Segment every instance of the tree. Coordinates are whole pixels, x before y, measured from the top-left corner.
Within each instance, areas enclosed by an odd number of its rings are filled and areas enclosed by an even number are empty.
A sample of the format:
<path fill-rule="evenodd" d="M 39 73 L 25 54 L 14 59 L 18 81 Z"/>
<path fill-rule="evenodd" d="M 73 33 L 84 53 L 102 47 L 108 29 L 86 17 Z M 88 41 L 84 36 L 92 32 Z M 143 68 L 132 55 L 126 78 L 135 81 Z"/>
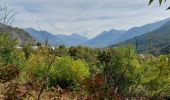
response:
<path fill-rule="evenodd" d="M 16 66 L 17 58 L 15 50 L 15 46 L 16 44 L 13 40 L 9 39 L 7 35 L 3 33 L 0 33 L 0 82 L 5 83 L 3 82 L 7 82 L 13 79 L 18 75 L 19 71 L 18 67 L 19 69 L 19 67 L 17 64 Z"/>
<path fill-rule="evenodd" d="M 66 56 L 68 52 L 66 47 L 64 45 L 60 45 L 59 47 L 55 49 L 55 51 L 57 55 L 57 56 L 62 57 L 62 56 Z"/>
<path fill-rule="evenodd" d="M 32 51 L 32 47 L 29 45 L 24 45 L 22 51 L 23 49 L 23 51 L 25 54 L 25 58 L 28 59 Z"/>
<path fill-rule="evenodd" d="M 4 33 L 0 33 L 0 60 L 1 64 L 4 64 L 2 65 L 1 66 L 1 67 L 10 65 L 11 64 L 14 62 L 14 58 L 13 60 L 14 56 L 14 51 L 16 43 L 15 40 L 13 40 L 9 39 L 7 35 Z"/>
<path fill-rule="evenodd" d="M 158 57 L 156 61 L 148 61 L 143 63 L 145 63 L 144 68 L 145 66 L 145 73 L 143 75 L 142 83 L 144 91 L 146 91 L 145 95 L 149 97 L 152 97 L 154 99 L 162 99 L 164 97 L 169 96 L 170 90 L 170 86 L 169 88 L 170 83 L 169 78 L 170 78 L 170 74 L 169 59 L 167 55 L 162 55 Z"/>
<path fill-rule="evenodd" d="M 54 83 L 52 84 L 58 84 L 60 87 L 65 88 L 75 89 L 75 86 L 80 85 L 83 80 L 84 80 L 90 76 L 89 68 L 85 62 L 79 59 L 80 60 L 75 60 L 70 57 L 60 57 L 62 58 L 57 58 L 57 61 L 51 69 L 50 71 L 51 71 L 52 78 Z"/>
<path fill-rule="evenodd" d="M 6 5 L 4 7 L 0 8 L 0 11 L 2 12 L 0 12 L 2 16 L 1 15 L 0 22 L 5 26 L 6 25 L 12 25 L 13 21 L 14 22 L 16 14 L 17 14 L 13 9 L 9 9 Z M 4 28 L 5 28 L 6 27 L 4 27 Z"/>
<path fill-rule="evenodd" d="M 142 68 L 139 63 L 136 56 L 135 51 L 132 47 L 128 46 L 130 47 L 124 48 L 107 49 L 102 52 L 100 52 L 98 58 L 102 65 L 104 66 L 103 71 L 103 76 L 104 80 L 103 81 L 105 85 L 106 93 L 106 97 L 112 99 L 110 98 L 121 96 L 128 96 L 128 94 L 133 93 L 136 88 L 136 84 L 139 83 L 140 77 L 141 79 Z"/>
<path fill-rule="evenodd" d="M 159 4 L 162 5 L 162 3 L 168 1 L 166 0 L 159 0 Z M 153 2 L 154 1 L 156 0 L 149 0 L 149 4 L 150 6 Z M 170 9 L 170 5 L 169 7 L 166 9 Z"/>
<path fill-rule="evenodd" d="M 48 69 L 46 66 L 46 60 L 44 56 L 37 55 L 31 54 L 27 61 L 28 64 L 27 69 L 28 73 L 32 72 L 31 73 L 31 76 L 27 75 L 26 76 L 27 78 L 33 82 L 34 82 L 35 85 L 39 86 L 39 85 L 46 77 L 47 82 L 45 85 L 49 87 L 49 88 L 54 87 L 58 85 L 63 88 L 69 89 L 68 88 L 72 89 L 72 86 L 76 86 L 76 85 L 81 83 L 84 80 L 89 77 L 90 73 L 89 74 L 89 69 L 86 63 L 80 60 L 75 60 L 70 57 L 60 57 L 56 58 L 54 62 L 51 66 L 51 67 L 47 73 L 47 69 Z M 38 60 L 37 58 L 38 56 Z M 31 62 L 31 66 L 30 64 Z"/>
<path fill-rule="evenodd" d="M 162 49 L 161 52 L 164 54 L 170 54 L 170 45 L 168 46 L 167 47 Z"/>

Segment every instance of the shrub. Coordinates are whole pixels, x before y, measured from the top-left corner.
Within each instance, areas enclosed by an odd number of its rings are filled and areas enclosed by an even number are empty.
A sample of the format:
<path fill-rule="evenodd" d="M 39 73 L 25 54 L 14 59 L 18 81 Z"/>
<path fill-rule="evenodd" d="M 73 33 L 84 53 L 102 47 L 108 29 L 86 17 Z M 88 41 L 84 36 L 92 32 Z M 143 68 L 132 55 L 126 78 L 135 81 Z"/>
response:
<path fill-rule="evenodd" d="M 25 55 L 25 58 L 28 59 L 32 51 L 32 47 L 29 45 L 24 45 L 23 47 L 23 51 Z"/>
<path fill-rule="evenodd" d="M 66 88 L 68 87 L 70 88 L 80 84 L 81 82 L 90 76 L 89 69 L 86 63 L 80 60 L 74 60 L 70 57 L 63 57 L 61 58 L 57 58 L 57 62 L 55 64 L 51 69 L 52 81 L 54 81 L 54 83 L 58 83 L 62 88 Z"/>
<path fill-rule="evenodd" d="M 46 74 L 46 68 L 45 57 L 42 56 L 38 54 L 37 55 L 31 54 L 27 61 L 26 68 L 25 68 L 27 75 L 25 76 L 27 80 L 28 81 L 32 81 L 36 83 L 37 81 L 37 83 L 41 81 L 43 81 L 44 78 Z"/>
<path fill-rule="evenodd" d="M 80 60 L 74 60 L 70 57 L 60 57 L 56 58 L 49 71 L 47 71 L 48 67 L 48 65 L 46 62 L 46 61 L 45 57 L 38 55 L 34 55 L 32 53 L 28 60 L 27 65 L 27 71 L 29 74 L 28 76 L 27 74 L 27 79 L 34 81 L 34 83 L 39 82 L 45 81 L 48 83 L 46 84 L 48 87 L 52 87 L 58 85 L 63 88 L 71 88 L 76 86 L 80 84 L 84 80 L 89 77 L 90 73 L 89 74 L 89 69 L 86 63 Z M 47 80 L 43 80 L 45 79 L 46 76 L 47 78 Z M 30 73 L 31 71 L 31 75 Z"/>
<path fill-rule="evenodd" d="M 2 67 L 5 67 L 14 63 L 15 53 L 15 48 L 14 50 L 16 43 L 14 40 L 9 39 L 7 35 L 4 33 L 0 33 L 0 64 L 2 64 Z"/>
<path fill-rule="evenodd" d="M 0 82 L 7 82 L 12 80 L 18 76 L 19 74 L 19 66 L 17 54 L 15 49 L 16 41 L 14 40 L 12 40 L 9 38 L 8 37 L 5 33 L 0 33 Z"/>

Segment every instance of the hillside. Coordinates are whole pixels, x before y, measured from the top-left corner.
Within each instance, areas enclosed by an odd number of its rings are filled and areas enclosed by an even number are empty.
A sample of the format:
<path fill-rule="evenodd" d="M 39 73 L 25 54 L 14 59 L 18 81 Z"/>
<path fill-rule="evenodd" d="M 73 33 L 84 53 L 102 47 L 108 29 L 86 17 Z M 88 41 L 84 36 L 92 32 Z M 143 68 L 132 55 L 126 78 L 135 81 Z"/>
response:
<path fill-rule="evenodd" d="M 20 45 L 25 44 L 33 44 L 33 46 L 36 42 L 37 41 L 26 32 L 22 29 L 19 28 L 6 25 L 0 24 L 0 33 L 4 33 L 8 34 L 8 36 L 12 39 L 17 39 Z"/>
<path fill-rule="evenodd" d="M 76 46 L 81 44 L 88 40 L 88 39 L 75 33 L 69 36 L 61 34 L 59 34 L 55 35 L 46 31 L 38 31 L 32 28 L 25 28 L 24 30 L 27 32 L 38 41 L 42 43 L 47 38 L 50 45 L 56 46 L 64 44 L 64 45 L 69 46 Z"/>
<path fill-rule="evenodd" d="M 49 43 L 49 44 L 55 46 L 60 45 L 58 44 L 63 44 L 63 41 L 59 38 L 52 34 L 46 31 L 38 31 L 32 28 L 25 28 L 24 30 L 27 32 L 38 41 L 42 43 L 44 43 L 47 38 Z"/>
<path fill-rule="evenodd" d="M 139 36 L 144 34 L 155 30 L 159 28 L 167 22 L 170 21 L 170 18 L 167 18 L 167 19 L 159 21 L 154 23 L 150 23 L 139 27 L 134 27 L 130 29 L 123 34 L 112 42 L 114 44 L 127 40 L 136 37 L 134 36 Z"/>
<path fill-rule="evenodd" d="M 133 27 L 130 29 L 126 31 L 124 30 L 117 30 L 113 29 L 109 31 L 105 31 L 98 35 L 94 38 L 82 44 L 82 45 L 90 47 L 100 48 L 107 47 L 110 45 L 113 45 L 127 40 L 133 38 L 137 36 L 143 35 L 144 34 L 155 30 L 159 28 L 163 25 L 170 20 L 170 18 L 168 18 L 154 23 L 150 23 L 139 27 Z"/>
<path fill-rule="evenodd" d="M 161 27 L 151 32 L 145 33 L 144 35 L 138 36 L 140 37 L 130 39 L 115 45 L 113 45 L 113 47 L 123 45 L 131 44 L 136 45 L 137 42 L 138 46 L 138 49 L 137 47 L 138 52 L 144 52 L 152 50 L 150 51 L 155 52 L 158 50 L 160 50 L 166 48 L 170 45 L 170 21 L 166 23 Z"/>
<path fill-rule="evenodd" d="M 113 44 L 112 41 L 122 35 L 125 31 L 123 30 L 117 30 L 113 29 L 109 31 L 105 31 L 100 34 L 94 38 L 84 43 L 83 45 L 91 47 L 94 47 L 101 48 L 109 46 L 111 44 Z"/>

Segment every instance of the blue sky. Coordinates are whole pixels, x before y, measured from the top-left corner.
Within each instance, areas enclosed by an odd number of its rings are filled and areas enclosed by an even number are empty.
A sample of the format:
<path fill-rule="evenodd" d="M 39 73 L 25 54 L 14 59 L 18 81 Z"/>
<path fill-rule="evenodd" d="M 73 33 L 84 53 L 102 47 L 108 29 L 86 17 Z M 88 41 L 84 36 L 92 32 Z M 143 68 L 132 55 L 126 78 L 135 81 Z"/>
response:
<path fill-rule="evenodd" d="M 21 27 L 22 28 L 32 27 L 36 29 L 38 29 L 38 27 L 37 22 L 43 30 L 46 30 L 54 34 L 65 34 L 69 35 L 73 33 L 77 33 L 84 36 L 91 38 L 95 36 L 101 32 L 105 30 L 116 29 L 124 29 L 126 30 L 132 27 L 136 26 L 140 26 L 145 24 L 154 22 L 170 17 L 170 11 L 165 10 L 168 5 L 166 4 L 170 4 L 169 2 L 160 7 L 159 8 L 158 2 L 156 2 L 150 6 L 148 6 L 148 0 L 1 0 L 1 4 L 6 3 L 9 8 L 13 9 L 18 13 L 16 17 L 15 23 L 13 23 L 13 26 Z"/>

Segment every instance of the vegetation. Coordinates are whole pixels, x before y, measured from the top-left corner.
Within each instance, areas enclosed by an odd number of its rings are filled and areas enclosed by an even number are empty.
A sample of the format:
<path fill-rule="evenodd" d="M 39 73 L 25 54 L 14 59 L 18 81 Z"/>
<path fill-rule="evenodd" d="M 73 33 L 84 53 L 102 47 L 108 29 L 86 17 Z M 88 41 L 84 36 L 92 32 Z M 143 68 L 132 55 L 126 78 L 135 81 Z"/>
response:
<path fill-rule="evenodd" d="M 146 52 L 150 53 L 154 55 L 159 55 L 161 54 L 168 53 L 168 48 L 170 44 L 169 37 L 170 39 L 170 33 L 169 35 L 170 28 L 169 30 L 170 22 L 168 22 L 166 23 L 162 26 L 156 30 L 155 30 L 151 32 L 149 32 L 143 35 L 133 38 L 117 44 L 112 47 L 123 45 L 133 44 L 134 45 L 137 47 L 136 50 L 138 53 L 142 53 Z"/>
<path fill-rule="evenodd" d="M 162 5 L 163 2 L 167 2 L 167 0 L 159 0 L 159 4 Z M 153 3 L 153 1 L 156 1 L 156 0 L 149 0 L 149 5 L 151 5 Z M 170 7 L 167 8 L 167 9 L 170 9 Z M 157 0 L 158 1 L 158 0 Z"/>
<path fill-rule="evenodd" d="M 72 99 L 83 100 L 123 100 L 127 99 L 134 100 L 132 99 L 153 100 L 162 100 L 170 98 L 170 47 L 166 40 L 168 38 L 167 30 L 169 33 L 168 22 L 166 25 L 159 29 L 150 33 L 151 34 L 158 34 L 156 38 L 158 44 L 151 44 L 151 42 L 142 42 L 141 45 L 143 44 L 150 43 L 149 47 L 149 51 L 143 52 L 139 55 L 138 52 L 140 45 L 135 44 L 136 48 L 132 45 L 128 45 L 121 47 L 112 48 L 94 49 L 80 46 L 76 47 L 71 47 L 67 48 L 62 45 L 58 47 L 53 48 L 49 45 L 47 39 L 45 45 L 37 42 L 37 48 L 35 48 L 31 45 L 25 43 L 19 48 L 16 47 L 19 41 L 10 37 L 7 31 L 0 32 L 0 99 L 9 100 L 42 100 L 40 99 L 49 100 L 53 99 L 62 100 L 68 100 Z M 163 46 L 159 53 L 155 53 L 153 50 L 153 46 L 159 46 Z M 164 34 L 165 38 L 159 37 L 164 40 L 160 41 L 158 38 L 160 33 Z M 163 0 L 159 0 L 161 5 Z M 150 4 L 154 1 L 150 0 Z M 146 37 L 144 35 L 140 37 Z M 142 38 L 138 38 L 139 40 Z"/>
<path fill-rule="evenodd" d="M 158 99 L 168 98 L 170 95 L 170 61 L 170 57 L 169 52 L 163 55 L 154 56 L 150 54 L 144 55 L 146 54 L 137 55 L 133 46 L 120 47 L 114 48 L 97 49 L 93 49 L 85 47 L 75 47 L 65 48 L 63 45 L 53 50 L 48 46 L 39 45 L 37 49 L 33 49 L 32 46 L 26 45 L 21 48 L 23 49 L 15 49 L 16 42 L 8 38 L 5 34 L 0 34 L 0 41 L 1 45 L 0 50 L 1 51 L 0 56 L 0 73 L 1 87 L 0 94 L 2 94 L 3 98 L 10 99 L 39 99 L 44 98 L 49 99 L 56 98 L 65 99 L 69 98 L 80 99 L 116 99 L 116 100 L 128 98 L 131 99 L 133 98 Z M 6 85 L 9 88 L 5 89 Z"/>

